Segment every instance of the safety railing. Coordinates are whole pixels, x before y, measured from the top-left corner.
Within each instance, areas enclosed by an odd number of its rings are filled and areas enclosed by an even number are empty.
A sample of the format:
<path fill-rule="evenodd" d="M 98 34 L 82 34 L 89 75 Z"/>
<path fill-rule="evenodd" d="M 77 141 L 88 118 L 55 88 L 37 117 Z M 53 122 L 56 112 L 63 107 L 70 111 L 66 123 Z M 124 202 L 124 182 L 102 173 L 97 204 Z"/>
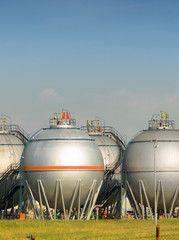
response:
<path fill-rule="evenodd" d="M 161 129 L 159 128 L 166 129 L 164 128 L 169 129 L 175 129 L 175 122 L 174 120 L 170 120 L 164 121 L 166 120 L 161 121 L 163 120 L 153 119 L 155 120 L 149 120 L 148 123 L 148 128 L 151 129 Z"/>
<path fill-rule="evenodd" d="M 106 175 L 110 172 L 115 172 L 115 171 L 121 164 L 122 151 L 120 151 L 120 153 L 118 157 L 116 159 L 112 164 L 107 164 L 105 168 L 105 172 L 104 175 Z"/>
<path fill-rule="evenodd" d="M 30 135 L 23 129 L 21 127 L 17 125 L 6 125 L 4 126 L 0 126 L 0 131 L 8 132 L 12 133 L 16 133 L 18 137 L 22 140 L 25 145 L 26 143 L 30 137 Z"/>
<path fill-rule="evenodd" d="M 110 126 L 90 126 L 89 128 L 86 126 L 81 126 L 81 130 L 85 131 L 89 133 L 94 133 L 99 134 L 104 133 L 108 134 L 106 133 L 111 133 L 117 142 L 117 143 L 121 144 L 124 149 L 125 149 L 125 148 L 127 144 L 127 139 L 118 132 L 117 130 Z"/>

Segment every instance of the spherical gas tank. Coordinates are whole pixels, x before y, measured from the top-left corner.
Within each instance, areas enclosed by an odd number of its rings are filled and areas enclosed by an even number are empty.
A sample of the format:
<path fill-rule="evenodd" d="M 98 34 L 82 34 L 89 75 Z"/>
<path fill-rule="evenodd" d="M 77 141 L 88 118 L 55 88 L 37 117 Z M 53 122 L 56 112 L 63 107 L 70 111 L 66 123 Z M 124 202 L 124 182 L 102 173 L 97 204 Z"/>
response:
<path fill-rule="evenodd" d="M 109 136 L 107 136 L 103 134 L 96 134 L 90 133 L 89 135 L 93 138 L 101 151 L 103 158 L 105 167 L 107 165 L 108 165 L 112 164 L 119 158 L 120 150 L 115 140 L 114 140 Z"/>
<path fill-rule="evenodd" d="M 54 208 L 55 199 L 56 183 L 57 179 L 61 180 L 65 206 L 68 210 L 72 200 L 72 196 L 78 180 L 81 182 L 81 191 L 80 204 L 83 205 L 88 194 L 93 180 L 96 180 L 96 187 L 98 187 L 103 178 L 104 170 L 103 158 L 100 151 L 92 138 L 75 126 L 73 119 L 68 118 L 60 118 L 58 113 L 50 122 L 50 128 L 44 128 L 39 131 L 31 138 L 26 147 L 24 153 L 24 158 L 22 164 L 22 168 L 29 185 L 33 192 L 36 200 L 39 200 L 37 185 L 37 180 L 41 180 L 50 207 Z M 62 208 L 60 201 L 58 204 L 58 209 Z M 76 200 L 73 207 L 77 207 L 77 202 Z"/>
<path fill-rule="evenodd" d="M 124 156 L 123 165 L 123 181 L 127 180 L 135 196 L 138 203 L 141 203 L 141 195 L 144 201 L 144 205 L 147 206 L 144 190 L 145 189 L 150 205 L 150 207 L 154 209 L 155 184 L 156 184 L 156 195 L 158 199 L 157 210 L 164 210 L 164 201 L 169 212 L 173 202 L 174 207 L 179 205 L 178 197 L 175 201 L 174 196 L 177 191 L 179 184 L 179 130 L 174 130 L 174 122 L 168 120 L 168 115 L 166 115 L 166 120 L 164 120 L 163 114 L 160 120 L 152 119 L 149 123 L 149 129 L 143 131 L 139 134 L 129 143 Z M 141 181 L 143 182 L 143 186 L 141 185 Z M 141 187 L 140 189 L 139 184 Z"/>
<path fill-rule="evenodd" d="M 8 132 L 0 132 L 0 158 L 1 162 L 0 167 L 0 176 L 1 176 L 8 166 L 12 164 L 15 164 L 20 161 L 20 159 L 24 146 L 23 142 L 17 137 L 16 138 L 15 134 Z"/>
<path fill-rule="evenodd" d="M 102 154 L 104 162 L 105 169 L 105 173 L 102 186 L 97 200 L 97 204 L 100 205 L 103 203 L 103 207 L 115 205 L 116 203 L 119 199 L 120 194 L 118 194 L 119 189 L 120 191 L 119 185 L 121 181 L 121 171 L 120 166 L 122 154 L 124 150 L 125 147 L 122 136 L 112 127 L 108 126 L 104 126 L 100 124 L 100 120 L 90 120 L 92 121 L 87 120 L 87 125 L 80 128 L 87 132 L 89 136 L 90 136 L 94 139 L 100 150 Z"/>
<path fill-rule="evenodd" d="M 119 160 L 120 162 L 120 156 L 122 156 L 122 153 L 125 147 L 125 143 L 123 138 L 113 127 L 107 126 L 103 126 L 100 124 L 100 120 L 91 120 L 91 124 L 89 120 L 87 120 L 87 126 L 82 126 L 81 129 L 82 129 L 88 133 L 88 135 L 92 137 L 95 141 L 101 151 L 103 158 L 105 167 L 112 165 L 117 161 Z"/>
<path fill-rule="evenodd" d="M 9 132 L 4 130 L 0 132 L 0 200 L 1 198 L 0 205 L 0 209 L 4 209 L 6 200 L 7 199 L 9 200 L 10 196 L 10 190 L 12 190 L 13 186 L 15 186 L 17 179 L 17 174 L 18 174 L 16 170 L 18 169 L 20 163 L 20 159 L 24 146 L 24 145 L 21 139 L 16 136 L 15 133 Z M 18 197 L 14 198 L 14 204 L 18 204 L 18 200 L 17 198 Z M 8 201 L 8 207 L 12 206 L 10 201 Z"/>

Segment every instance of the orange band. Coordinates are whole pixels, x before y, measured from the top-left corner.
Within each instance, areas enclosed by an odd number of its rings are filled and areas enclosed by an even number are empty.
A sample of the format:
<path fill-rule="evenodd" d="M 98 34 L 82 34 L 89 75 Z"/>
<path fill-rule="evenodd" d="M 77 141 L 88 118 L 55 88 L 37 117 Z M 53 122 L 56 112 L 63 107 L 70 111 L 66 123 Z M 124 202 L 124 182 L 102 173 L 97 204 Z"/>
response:
<path fill-rule="evenodd" d="M 28 167 L 23 167 L 22 170 L 24 171 L 39 170 L 104 170 L 104 166 L 30 166 Z"/>

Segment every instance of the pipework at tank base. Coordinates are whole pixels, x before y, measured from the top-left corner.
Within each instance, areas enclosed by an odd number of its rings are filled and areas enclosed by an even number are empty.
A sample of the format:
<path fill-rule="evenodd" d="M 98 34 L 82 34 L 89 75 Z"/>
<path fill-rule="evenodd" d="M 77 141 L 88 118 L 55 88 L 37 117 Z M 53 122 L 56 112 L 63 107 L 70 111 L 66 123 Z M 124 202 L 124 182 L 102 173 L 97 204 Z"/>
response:
<path fill-rule="evenodd" d="M 50 208 L 49 204 L 44 187 L 41 180 L 37 180 L 37 185 L 39 196 L 39 205 L 38 207 L 37 202 L 34 197 L 32 190 L 29 185 L 27 179 L 26 182 L 26 188 L 25 186 L 26 191 L 23 196 L 27 196 L 29 201 L 31 204 L 33 212 L 33 215 L 35 219 L 49 219 L 53 220 L 54 219 L 59 218 L 67 220 L 72 219 L 84 220 L 88 220 L 95 214 L 92 214 L 93 210 L 94 210 L 96 201 L 103 182 L 102 180 L 97 188 L 96 186 L 97 180 L 93 180 L 84 204 L 82 207 L 80 203 L 81 201 L 81 180 L 77 180 L 75 188 L 72 194 L 70 208 L 66 210 L 65 203 L 63 192 L 63 188 L 61 179 L 57 179 L 55 189 L 56 189 L 55 194 L 54 204 L 54 208 Z M 23 203 L 21 203 L 21 205 L 25 206 L 24 212 L 27 213 L 26 204 L 27 206 L 27 199 L 25 198 Z M 62 207 L 61 209 L 57 209 L 57 207 L 60 202 L 62 203 Z M 77 200 L 78 205 L 74 207 L 74 202 L 76 202 Z M 42 200 L 44 202 L 45 206 L 42 204 Z M 27 215 L 29 218 L 28 214 Z M 98 215 L 97 213 L 96 216 Z M 21 207 L 22 210 L 22 206 Z"/>

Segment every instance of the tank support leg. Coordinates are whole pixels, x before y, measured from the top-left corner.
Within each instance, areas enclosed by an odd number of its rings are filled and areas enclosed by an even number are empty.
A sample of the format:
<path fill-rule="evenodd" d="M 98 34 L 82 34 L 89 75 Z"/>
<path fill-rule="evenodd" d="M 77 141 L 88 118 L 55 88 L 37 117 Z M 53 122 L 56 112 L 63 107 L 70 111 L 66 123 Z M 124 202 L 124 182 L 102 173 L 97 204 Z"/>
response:
<path fill-rule="evenodd" d="M 164 211 L 164 217 L 167 218 L 167 214 L 166 205 L 164 191 L 163 185 L 163 181 L 161 180 L 158 181 L 157 190 L 157 208 L 158 206 L 159 197 L 160 189 L 161 187 L 162 196 Z"/>
<path fill-rule="evenodd" d="M 26 179 L 26 184 L 28 191 L 29 189 L 29 194 L 30 194 L 29 198 L 31 202 L 32 207 L 34 214 L 35 218 L 38 219 L 38 214 L 37 216 L 38 210 L 37 205 L 34 197 L 29 185 Z"/>
<path fill-rule="evenodd" d="M 90 196 L 95 184 L 96 180 L 93 180 L 91 187 L 89 192 L 85 203 L 81 214 L 80 221 L 82 219 L 87 206 Z"/>
<path fill-rule="evenodd" d="M 95 205 L 98 195 L 102 185 L 103 181 L 104 180 L 102 180 L 99 186 L 97 191 L 94 195 L 93 202 L 90 210 L 87 216 L 87 220 L 89 220 Z"/>
<path fill-rule="evenodd" d="M 143 199 L 141 185 L 141 180 L 139 180 L 139 188 L 140 198 L 141 206 L 142 216 L 143 221 L 144 219 L 144 210 Z"/>
<path fill-rule="evenodd" d="M 42 191 L 46 204 L 48 210 L 51 220 L 53 220 L 53 219 L 50 209 L 46 195 L 42 184 L 41 180 L 37 180 L 37 183 L 39 181 Z"/>
<path fill-rule="evenodd" d="M 176 189 L 172 203 L 169 214 L 169 217 L 170 219 L 173 211 L 174 204 L 177 197 L 178 193 L 179 184 L 178 184 Z"/>
<path fill-rule="evenodd" d="M 78 180 L 76 185 L 74 193 L 72 199 L 70 208 L 68 216 L 68 220 L 70 217 L 70 215 L 73 207 L 74 201 L 75 200 L 78 188 L 79 188 L 80 180 Z"/>
<path fill-rule="evenodd" d="M 60 191 L 62 202 L 63 208 L 65 219 L 67 219 L 67 217 L 66 212 L 64 199 L 63 192 L 61 179 L 58 180 L 60 184 Z"/>
<path fill-rule="evenodd" d="M 127 183 L 127 187 L 128 185 L 129 192 L 131 196 L 135 206 L 134 209 L 135 214 L 136 218 L 137 219 L 138 219 L 138 215 L 140 215 L 140 211 L 138 207 L 137 202 L 135 198 L 132 190 L 130 186 L 128 181 L 126 181 Z"/>
<path fill-rule="evenodd" d="M 79 180 L 79 190 L 78 203 L 78 221 L 80 217 L 80 211 L 81 197 L 81 180 Z"/>
<path fill-rule="evenodd" d="M 161 183 L 162 194 L 164 209 L 164 216 L 167 220 L 167 214 L 166 205 L 165 198 L 163 185 L 163 181 L 161 180 L 160 179 Z"/>
<path fill-rule="evenodd" d="M 167 214 L 166 205 L 164 192 L 163 183 L 161 179 L 161 184 L 162 194 L 164 209 L 164 216 L 167 220 Z"/>
<path fill-rule="evenodd" d="M 56 186 L 55 199 L 54 213 L 54 219 L 56 219 L 57 203 L 57 202 L 59 191 L 59 181 L 57 178 L 56 182 Z"/>
<path fill-rule="evenodd" d="M 56 216 L 57 205 L 59 192 L 59 187 L 60 189 L 60 194 L 62 203 L 63 211 L 65 219 L 65 220 L 69 219 L 67 217 L 65 205 L 63 192 L 61 179 L 57 179 L 56 182 L 56 186 L 55 201 L 54 213 L 55 212 L 54 220 Z"/>
<path fill-rule="evenodd" d="M 42 198 L 40 190 L 40 184 L 38 180 L 37 182 L 39 195 L 40 205 L 41 214 L 43 221 L 44 219 L 44 215 L 42 207 Z"/>
<path fill-rule="evenodd" d="M 144 185 L 142 180 L 141 179 L 141 183 L 143 190 L 146 200 L 148 206 L 151 216 L 152 220 L 153 218 L 153 216 L 149 202 L 146 192 Z"/>
<path fill-rule="evenodd" d="M 94 197 L 96 185 L 96 180 L 94 186 L 94 187 L 92 191 L 92 193 L 89 204 L 88 208 L 87 217 L 89 214 L 90 210 L 92 206 L 92 201 Z"/>

